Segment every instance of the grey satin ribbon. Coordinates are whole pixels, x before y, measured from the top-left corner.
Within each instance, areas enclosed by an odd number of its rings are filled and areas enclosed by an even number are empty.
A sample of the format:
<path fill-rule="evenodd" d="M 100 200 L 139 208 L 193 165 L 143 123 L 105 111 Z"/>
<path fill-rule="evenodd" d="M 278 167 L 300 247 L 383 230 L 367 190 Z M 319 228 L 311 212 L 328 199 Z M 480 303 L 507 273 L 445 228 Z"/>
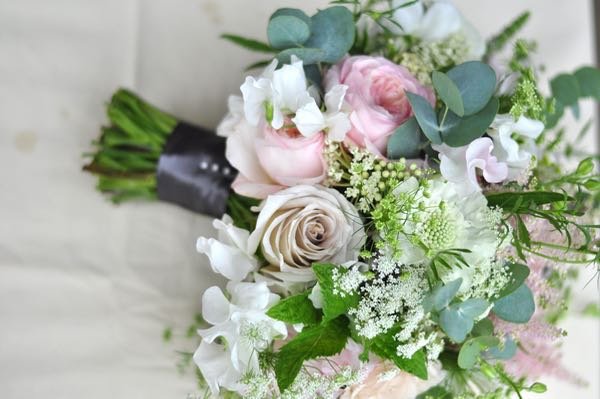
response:
<path fill-rule="evenodd" d="M 225 157 L 225 138 L 217 136 L 211 131 L 206 129 L 185 123 L 179 123 L 171 134 L 159 159 L 157 171 L 157 192 L 159 200 L 174 203 L 195 212 L 215 217 L 220 217 L 225 213 L 231 185 L 237 172 L 228 162 Z"/>

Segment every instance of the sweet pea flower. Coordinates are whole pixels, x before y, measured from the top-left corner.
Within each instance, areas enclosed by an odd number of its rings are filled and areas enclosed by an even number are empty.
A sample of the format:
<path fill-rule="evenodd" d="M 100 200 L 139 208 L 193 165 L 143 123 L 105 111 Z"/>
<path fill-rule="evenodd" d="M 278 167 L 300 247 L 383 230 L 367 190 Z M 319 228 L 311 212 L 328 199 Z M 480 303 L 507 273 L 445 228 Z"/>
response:
<path fill-rule="evenodd" d="M 292 120 L 296 125 L 302 134 L 309 137 L 321 131 L 327 131 L 329 139 L 333 141 L 343 141 L 347 132 L 352 128 L 347 113 L 341 111 L 344 104 L 344 100 L 348 87 L 344 85 L 334 85 L 325 95 L 324 102 L 327 110 L 323 114 L 315 102 L 310 102 L 298 110 L 295 117 Z"/>
<path fill-rule="evenodd" d="M 375 155 L 381 156 L 385 154 L 388 139 L 395 129 L 412 116 L 412 109 L 405 92 L 411 92 L 425 97 L 431 105 L 435 105 L 435 98 L 432 90 L 424 86 L 404 67 L 396 64 L 382 57 L 358 56 L 352 56 L 344 59 L 329 69 L 325 76 L 324 82 L 326 88 L 332 88 L 340 84 L 348 86 L 345 99 L 351 112 L 350 116 L 351 128 L 347 135 L 348 140 L 356 145 L 366 148 Z"/>
<path fill-rule="evenodd" d="M 265 283 L 237 283 L 229 282 L 226 289 L 230 295 L 229 301 L 219 287 L 213 286 L 205 291 L 202 302 L 202 314 L 205 320 L 214 326 L 207 329 L 198 329 L 198 334 L 202 337 L 202 341 L 194 356 L 195 361 L 213 394 L 217 395 L 221 387 L 238 392 L 242 391 L 243 387 L 239 382 L 242 376 L 249 371 L 260 371 L 258 353 L 266 350 L 274 339 L 284 338 L 288 335 L 285 323 L 272 319 L 266 315 L 266 311 L 278 301 L 279 297 L 271 292 Z M 226 345 L 215 342 L 218 338 L 223 338 Z"/>
<path fill-rule="evenodd" d="M 497 115 L 491 127 L 487 132 L 494 142 L 494 147 L 492 154 L 500 161 L 508 164 L 508 180 L 517 180 L 523 172 L 529 168 L 533 155 L 537 153 L 535 141 L 544 130 L 544 126 L 542 122 L 522 116 L 516 121 L 511 115 Z M 519 144 L 514 137 L 515 133 L 523 140 L 523 144 Z"/>
<path fill-rule="evenodd" d="M 445 0 L 436 0 L 427 9 L 422 1 L 418 1 L 410 6 L 398 8 L 393 15 L 393 20 L 399 24 L 402 28 L 402 32 L 409 35 L 417 37 L 426 42 L 433 42 L 443 40 L 453 34 L 462 34 L 465 38 L 469 47 L 469 60 L 478 60 L 482 58 L 485 52 L 486 46 L 485 41 L 476 29 L 464 17 L 451 1 Z M 393 0 L 393 7 L 398 7 L 407 2 L 404 0 Z"/>
<path fill-rule="evenodd" d="M 506 163 L 500 162 L 492 153 L 494 145 L 490 138 L 485 137 L 476 139 L 466 146 L 458 147 L 451 147 L 445 144 L 437 145 L 432 145 L 433 149 L 439 152 L 441 173 L 444 178 L 460 187 L 459 191 L 465 195 L 482 190 L 478 181 L 477 170 L 480 170 L 485 181 L 492 183 L 499 183 L 505 180 L 508 175 L 508 168 Z"/>
<path fill-rule="evenodd" d="M 256 247 L 252 248 L 249 244 L 249 237 L 250 233 L 246 230 L 234 226 L 233 221 L 230 216 L 224 215 L 221 221 L 217 219 L 213 221 L 213 225 L 218 231 L 218 239 L 201 237 L 197 241 L 196 247 L 197 251 L 208 256 L 212 270 L 216 273 L 220 274 L 233 281 L 242 281 L 250 273 L 257 269 L 258 263 L 254 255 L 256 251 Z"/>

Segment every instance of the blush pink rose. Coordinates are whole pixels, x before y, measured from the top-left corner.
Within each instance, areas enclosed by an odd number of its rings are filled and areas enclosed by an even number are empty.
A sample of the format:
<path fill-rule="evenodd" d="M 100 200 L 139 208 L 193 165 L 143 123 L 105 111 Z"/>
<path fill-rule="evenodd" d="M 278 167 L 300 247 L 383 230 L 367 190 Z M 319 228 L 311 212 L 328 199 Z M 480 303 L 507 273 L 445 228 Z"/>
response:
<path fill-rule="evenodd" d="M 435 97 L 432 89 L 424 86 L 404 67 L 396 64 L 382 57 L 358 56 L 352 56 L 344 59 L 330 68 L 325 77 L 325 88 L 338 84 L 348 85 L 345 100 L 352 110 L 350 117 L 352 128 L 347 136 L 350 141 L 359 146 L 365 148 L 377 155 L 382 156 L 386 153 L 387 141 L 394 130 L 412 116 L 412 109 L 405 92 L 411 92 L 426 98 L 433 107 L 435 103 Z"/>
<path fill-rule="evenodd" d="M 230 99 L 230 113 L 221 124 L 218 129 L 218 134 L 227 137 L 226 158 L 237 169 L 239 173 L 232 185 L 233 190 L 238 194 L 254 198 L 263 199 L 269 195 L 290 186 L 305 184 L 311 185 L 320 183 L 326 178 L 326 162 L 323 155 L 325 140 L 324 133 L 318 133 L 308 138 L 300 134 L 291 122 L 287 121 L 281 129 L 276 130 L 268 126 L 254 127 L 247 122 L 241 113 L 237 112 L 240 107 L 236 97 L 232 103 Z"/>

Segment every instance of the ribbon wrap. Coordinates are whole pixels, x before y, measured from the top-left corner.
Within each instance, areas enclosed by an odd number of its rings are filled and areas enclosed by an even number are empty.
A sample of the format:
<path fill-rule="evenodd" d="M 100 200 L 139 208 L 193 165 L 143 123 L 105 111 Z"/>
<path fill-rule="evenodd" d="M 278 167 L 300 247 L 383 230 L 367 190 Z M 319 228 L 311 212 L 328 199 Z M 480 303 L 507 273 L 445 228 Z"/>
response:
<path fill-rule="evenodd" d="M 185 123 L 179 123 L 170 135 L 159 159 L 157 170 L 157 193 L 159 200 L 170 202 L 181 206 L 195 212 L 219 218 L 226 212 L 227 201 L 230 194 L 231 185 L 237 173 L 225 158 L 225 138 L 215 135 L 211 130 Z"/>

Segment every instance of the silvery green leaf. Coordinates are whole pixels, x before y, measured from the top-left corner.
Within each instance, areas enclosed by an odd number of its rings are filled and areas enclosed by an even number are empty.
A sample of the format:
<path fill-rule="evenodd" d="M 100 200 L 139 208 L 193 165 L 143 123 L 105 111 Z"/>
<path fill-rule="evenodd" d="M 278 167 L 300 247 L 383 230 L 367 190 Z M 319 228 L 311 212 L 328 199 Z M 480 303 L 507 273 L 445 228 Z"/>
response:
<path fill-rule="evenodd" d="M 442 139 L 439 130 L 437 117 L 435 111 L 426 99 L 414 93 L 406 92 L 414 114 L 425 136 L 434 144 L 442 144 Z"/>
<path fill-rule="evenodd" d="M 496 74 L 490 66 L 479 61 L 469 61 L 453 68 L 447 73 L 447 77 L 452 81 L 459 91 L 462 99 L 464 115 L 468 116 L 478 113 L 487 105 L 495 91 L 496 87 Z M 455 112 L 459 115 L 462 113 Z"/>
<path fill-rule="evenodd" d="M 525 324 L 529 321 L 535 311 L 535 304 L 532 292 L 526 284 L 522 284 L 517 290 L 507 296 L 496 301 L 493 308 L 493 313 L 503 320 L 515 323 Z"/>
<path fill-rule="evenodd" d="M 464 116 L 465 111 L 463 102 L 459 88 L 455 84 L 446 74 L 435 70 L 432 75 L 433 86 L 438 94 L 438 96 L 448 107 L 452 111 L 459 116 Z"/>
<path fill-rule="evenodd" d="M 388 140 L 387 149 L 387 158 L 389 159 L 396 160 L 402 158 L 414 158 L 419 155 L 421 147 L 421 132 L 415 117 L 411 117 L 394 131 Z"/>
<path fill-rule="evenodd" d="M 462 345 L 458 357 L 458 366 L 464 369 L 470 369 L 474 367 L 482 351 L 488 348 L 497 346 L 500 342 L 498 338 L 491 336 L 481 336 L 470 339 Z"/>
<path fill-rule="evenodd" d="M 447 307 L 452 300 L 456 295 L 462 283 L 462 278 L 459 278 L 444 285 L 440 285 L 433 290 L 425 299 L 423 303 L 424 308 L 428 312 L 432 310 L 439 311 Z"/>
<path fill-rule="evenodd" d="M 346 7 L 340 6 L 333 6 L 320 11 L 311 18 L 311 35 L 303 46 L 322 49 L 325 54 L 322 61 L 333 64 L 340 60 L 350 50 L 354 43 L 355 37 L 355 26 L 353 14 Z"/>

